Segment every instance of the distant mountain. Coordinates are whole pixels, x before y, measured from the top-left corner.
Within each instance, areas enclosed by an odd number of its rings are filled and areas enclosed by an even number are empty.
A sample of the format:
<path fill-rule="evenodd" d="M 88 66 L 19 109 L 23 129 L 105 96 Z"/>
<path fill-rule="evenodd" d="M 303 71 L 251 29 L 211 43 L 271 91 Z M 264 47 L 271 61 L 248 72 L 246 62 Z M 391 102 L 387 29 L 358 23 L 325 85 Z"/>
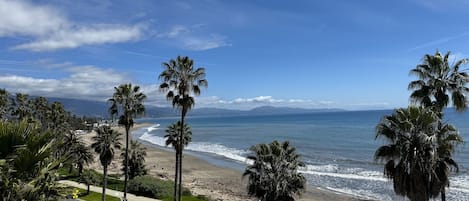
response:
<path fill-rule="evenodd" d="M 346 111 L 342 109 L 310 109 L 296 108 L 284 107 L 262 106 L 247 111 L 241 110 L 214 108 L 198 108 L 191 110 L 188 114 L 188 116 L 228 116 L 251 115 L 265 115 L 288 114 L 318 113 L 321 112 L 333 112 Z M 65 109 L 79 116 L 89 116 L 107 118 L 109 117 L 108 112 L 109 105 L 107 102 L 61 98 L 47 98 L 51 103 L 55 101 L 61 102 L 64 105 Z M 163 117 L 178 116 L 179 112 L 175 109 L 171 107 L 160 107 L 146 106 L 146 117 Z"/>

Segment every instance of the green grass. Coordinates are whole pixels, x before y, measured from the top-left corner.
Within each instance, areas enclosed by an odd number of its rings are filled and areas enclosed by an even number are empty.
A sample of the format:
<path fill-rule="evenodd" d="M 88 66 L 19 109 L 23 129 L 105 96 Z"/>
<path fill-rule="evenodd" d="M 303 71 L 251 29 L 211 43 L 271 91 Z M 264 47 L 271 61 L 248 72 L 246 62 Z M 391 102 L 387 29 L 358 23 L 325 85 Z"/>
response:
<path fill-rule="evenodd" d="M 107 189 L 110 189 L 119 191 L 123 191 L 124 185 L 124 181 L 117 177 L 121 175 L 108 175 L 107 180 Z M 80 182 L 79 179 L 77 170 L 74 168 L 70 174 L 68 166 L 64 166 L 57 171 L 62 179 L 71 180 L 71 181 Z M 183 201 L 211 201 L 207 197 L 201 196 L 183 195 Z M 90 194 L 83 197 L 78 198 L 89 201 L 95 200 L 100 201 L 101 199 L 101 194 L 99 193 L 90 192 Z M 95 186 L 102 187 L 101 181 L 102 181 L 103 174 L 94 170 L 87 170 L 92 172 L 95 179 L 99 181 Z M 167 181 L 161 180 L 161 185 L 165 184 L 171 186 L 170 187 L 172 190 L 173 185 L 172 181 Z M 106 196 L 106 200 L 115 201 L 113 200 L 120 201 L 120 199 L 115 197 L 110 196 Z M 166 201 L 173 201 L 172 197 L 166 197 L 161 200 Z M 83 190 L 84 194 L 87 190 Z M 155 180 L 159 180 L 156 177 Z M 168 182 L 171 184 L 166 184 Z"/>
<path fill-rule="evenodd" d="M 80 178 L 78 177 L 78 173 L 76 169 L 72 169 L 72 173 L 69 173 L 69 169 L 67 165 L 57 170 L 57 172 L 61 177 L 61 179 L 71 180 L 72 181 L 79 182 Z M 119 191 L 123 191 L 124 187 L 124 181 L 120 180 L 116 177 L 114 177 L 118 175 L 108 175 L 107 178 L 107 186 L 106 188 Z M 102 174 L 94 170 L 86 170 L 88 171 L 92 171 L 95 179 L 99 182 L 94 185 L 97 186 L 102 187 L 101 181 L 102 183 L 103 176 Z"/>
<path fill-rule="evenodd" d="M 91 192 L 90 190 L 90 193 L 86 195 L 86 190 L 84 189 L 80 189 L 80 194 L 79 199 L 81 199 L 87 201 L 101 201 L 102 194 L 101 193 Z M 120 198 L 119 198 L 112 196 L 106 195 L 106 201 L 120 201 Z"/>

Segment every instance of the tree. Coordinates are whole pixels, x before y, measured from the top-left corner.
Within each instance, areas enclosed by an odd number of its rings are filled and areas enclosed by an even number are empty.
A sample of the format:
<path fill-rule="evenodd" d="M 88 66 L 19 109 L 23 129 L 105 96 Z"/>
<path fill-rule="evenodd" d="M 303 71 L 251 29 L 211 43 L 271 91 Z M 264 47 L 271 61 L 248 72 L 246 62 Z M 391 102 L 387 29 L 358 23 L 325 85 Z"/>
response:
<path fill-rule="evenodd" d="M 106 193 L 105 193 L 107 181 L 106 179 L 107 173 L 107 168 L 111 163 L 114 157 L 115 149 L 121 149 L 120 137 L 122 134 L 117 132 L 113 130 L 108 126 L 104 126 L 96 129 L 97 135 L 92 138 L 94 142 L 91 146 L 95 152 L 99 154 L 99 158 L 102 166 L 103 166 L 103 184 L 102 197 L 102 201 L 105 201 L 105 197 Z"/>
<path fill-rule="evenodd" d="M 142 146 L 142 144 L 137 141 L 131 140 L 131 143 L 128 161 L 128 171 L 129 179 L 132 179 L 137 176 L 142 176 L 147 174 L 147 169 L 146 171 L 145 164 L 146 148 Z M 122 171 L 125 171 L 125 166 L 126 162 L 127 161 L 123 160 L 123 166 Z M 120 155 L 124 158 L 125 154 L 123 151 Z"/>
<path fill-rule="evenodd" d="M 442 113 L 444 108 L 448 106 L 451 100 L 452 104 L 457 111 L 464 111 L 467 106 L 467 98 L 465 94 L 469 92 L 469 88 L 465 86 L 469 80 L 469 76 L 467 73 L 460 70 L 461 66 L 468 63 L 469 59 L 462 59 L 455 62 L 452 66 L 449 64 L 450 52 L 447 52 L 444 56 L 438 51 L 433 55 L 425 55 L 422 64 L 417 65 L 410 73 L 419 76 L 417 80 L 410 82 L 408 87 L 410 90 L 414 90 L 411 95 L 411 100 L 416 103 L 431 108 L 436 112 Z"/>
<path fill-rule="evenodd" d="M 77 165 L 78 169 L 79 176 L 81 176 L 83 172 L 83 169 L 84 165 L 89 164 L 93 162 L 94 156 L 91 151 L 89 147 L 83 142 L 81 140 L 76 143 L 72 145 L 70 152 L 71 156 L 73 162 Z"/>
<path fill-rule="evenodd" d="M 127 185 L 129 176 L 128 174 L 129 162 L 128 158 L 129 152 L 129 136 L 130 128 L 134 126 L 134 122 L 133 118 L 143 114 L 145 111 L 145 107 L 142 102 L 146 99 L 146 95 L 142 93 L 139 86 L 133 86 L 129 83 L 130 84 L 122 84 L 117 87 L 114 87 L 114 93 L 108 101 L 111 103 L 111 107 L 109 109 L 109 113 L 113 116 L 121 114 L 119 117 L 119 125 L 124 126 L 125 128 L 125 151 L 124 158 L 125 162 L 124 169 L 124 199 L 127 200 Z"/>
<path fill-rule="evenodd" d="M 49 112 L 45 113 L 48 115 L 46 116 L 47 122 L 47 128 L 60 132 L 66 131 L 68 126 L 67 126 L 63 124 L 68 124 L 67 120 L 69 119 L 68 114 L 63 105 L 59 102 L 54 102 L 48 107 L 49 111 Z"/>
<path fill-rule="evenodd" d="M 296 154 L 296 149 L 290 145 L 288 141 L 281 143 L 274 141 L 269 144 L 261 144 L 255 145 L 250 148 L 252 154 L 247 157 L 253 163 L 247 166 L 243 176 L 249 178 L 248 185 L 248 191 L 249 195 L 257 197 L 262 201 L 294 201 L 297 194 L 299 196 L 306 186 L 306 179 L 302 174 L 298 172 L 298 167 L 304 167 L 304 163 L 300 159 L 300 155 Z"/>
<path fill-rule="evenodd" d="M 8 112 L 9 108 L 9 92 L 4 89 L 0 89 L 0 120 L 3 119 Z"/>
<path fill-rule="evenodd" d="M 182 143 L 180 140 L 181 139 L 179 134 L 181 130 L 181 125 L 182 127 L 181 121 L 176 122 L 178 123 L 174 123 L 169 126 L 166 130 L 166 135 L 163 137 L 166 138 L 166 142 L 165 140 L 166 147 L 170 145 L 175 149 L 176 153 L 176 167 L 179 165 L 179 150 L 183 150 L 185 146 L 186 146 L 191 142 L 192 138 L 192 132 L 190 126 L 186 123 L 182 129 L 183 131 Z M 178 169 L 179 168 L 175 168 L 175 175 L 179 174 Z M 174 186 L 175 189 L 179 188 L 178 187 L 178 185 L 175 181 Z M 183 146 L 181 147 L 178 146 Z"/>
<path fill-rule="evenodd" d="M 56 184 L 55 171 L 63 161 L 67 160 L 67 157 L 56 158 L 52 156 L 52 146 L 55 142 L 53 133 L 40 131 L 39 126 L 24 120 L 20 122 L 0 122 L 0 168 L 1 176 L 0 193 L 2 199 L 11 200 L 42 200 L 45 198 L 51 198 L 58 195 Z"/>
<path fill-rule="evenodd" d="M 19 120 L 23 120 L 23 119 L 32 115 L 31 108 L 29 107 L 28 100 L 29 96 L 28 94 L 16 93 L 15 99 L 12 101 L 12 105 L 11 112 L 12 116 L 16 116 Z"/>
<path fill-rule="evenodd" d="M 178 56 L 176 60 L 172 59 L 168 62 L 163 62 L 164 71 L 160 73 L 159 78 L 162 82 L 159 87 L 162 92 L 167 92 L 166 96 L 167 100 L 171 101 L 173 106 L 181 110 L 181 125 L 185 125 L 184 122 L 185 117 L 188 111 L 194 106 L 195 102 L 193 95 L 197 96 L 200 95 L 201 87 L 207 87 L 208 83 L 205 77 L 205 69 L 201 67 L 195 69 L 193 60 L 186 56 L 184 57 Z M 182 188 L 182 145 L 180 145 L 177 154 L 175 182 L 178 185 L 175 185 L 174 200 L 181 200 Z M 183 131 L 181 126 L 180 136 L 183 136 Z"/>
<path fill-rule="evenodd" d="M 83 174 L 81 174 L 80 178 L 80 182 L 81 182 L 87 185 L 87 193 L 85 194 L 89 194 L 90 190 L 90 185 L 93 185 L 97 183 L 99 181 L 97 181 L 94 173 L 90 170 L 85 170 Z"/>
<path fill-rule="evenodd" d="M 411 107 L 398 109 L 391 115 L 385 116 L 377 126 L 376 131 L 376 138 L 383 138 L 389 143 L 378 148 L 375 154 L 375 160 L 384 161 L 384 175 L 393 181 L 395 193 L 407 197 L 412 201 L 427 201 L 431 198 L 437 197 L 448 182 L 448 168 L 453 165 L 457 166 L 451 158 L 446 158 L 442 160 L 443 156 L 447 155 L 450 148 L 461 142 L 460 137 L 454 127 L 448 124 L 443 123 L 436 113 L 428 108 L 423 107 L 409 106 Z"/>
<path fill-rule="evenodd" d="M 31 109 L 34 119 L 39 121 L 41 123 L 41 127 L 43 131 L 49 128 L 48 122 L 48 118 L 50 115 L 50 106 L 48 100 L 44 97 L 37 97 L 29 100 L 28 103 Z"/>
<path fill-rule="evenodd" d="M 452 66 L 449 63 L 450 52 L 447 52 L 444 56 L 438 51 L 433 55 L 425 55 L 423 63 L 411 70 L 411 74 L 417 75 L 419 79 L 411 82 L 408 88 L 414 90 L 410 97 L 412 101 L 430 109 L 437 113 L 439 118 L 442 119 L 444 115 L 444 110 L 449 104 L 451 99 L 453 107 L 459 112 L 464 111 L 467 107 L 468 100 L 465 94 L 469 92 L 469 88 L 466 86 L 469 81 L 469 76 L 467 73 L 460 70 L 461 66 L 467 64 L 469 60 L 467 59 L 462 59 L 454 62 Z M 455 162 L 451 156 L 454 151 L 453 147 L 442 144 L 440 144 L 441 149 L 445 149 L 450 148 L 450 150 L 442 151 L 445 152 L 438 160 L 442 162 L 439 167 L 445 167 L 445 171 L 436 169 L 435 171 L 446 172 L 449 177 L 450 168 L 448 168 L 447 162 Z M 446 200 L 445 190 L 445 186 L 449 186 L 449 180 L 442 188 L 437 185 L 440 183 L 436 183 L 435 189 L 441 189 L 441 197 L 443 201 Z M 438 143 L 445 143 L 445 140 L 439 140 Z M 440 138 L 445 138 L 443 137 L 437 136 Z M 458 139 L 462 141 L 462 138 Z"/>

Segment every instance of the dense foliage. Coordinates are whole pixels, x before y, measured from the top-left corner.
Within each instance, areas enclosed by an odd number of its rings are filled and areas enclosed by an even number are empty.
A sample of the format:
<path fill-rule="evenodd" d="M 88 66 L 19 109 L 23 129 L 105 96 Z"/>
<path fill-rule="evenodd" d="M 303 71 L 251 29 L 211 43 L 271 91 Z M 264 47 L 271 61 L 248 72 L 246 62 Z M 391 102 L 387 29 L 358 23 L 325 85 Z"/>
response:
<path fill-rule="evenodd" d="M 298 168 L 304 166 L 304 164 L 300 159 L 300 155 L 296 154 L 296 149 L 290 145 L 288 141 L 281 143 L 277 141 L 273 141 L 272 143 L 255 145 L 250 148 L 251 153 L 247 158 L 252 161 L 252 164 L 248 165 L 242 177 L 248 177 L 248 191 L 249 195 L 257 197 L 260 201 L 294 201 L 296 196 L 301 194 L 301 193 L 306 187 L 306 179 L 302 174 L 298 172 Z"/>
<path fill-rule="evenodd" d="M 413 105 L 405 109 L 398 109 L 392 115 L 384 117 L 377 127 L 376 138 L 381 137 L 387 139 L 388 144 L 377 149 L 375 159 L 385 162 L 384 174 L 393 181 L 395 193 L 407 197 L 413 201 L 425 201 L 440 195 L 442 201 L 446 201 L 446 189 L 449 185 L 449 177 L 452 170 L 458 171 L 458 164 L 452 157 L 456 146 L 464 141 L 455 127 L 444 122 L 444 109 L 451 103 L 458 112 L 464 111 L 467 107 L 468 101 L 467 97 L 469 77 L 468 73 L 460 69 L 462 65 L 468 64 L 468 59 L 457 60 L 451 66 L 449 61 L 450 51 L 444 55 L 437 51 L 434 55 L 425 55 L 422 63 L 411 70 L 411 74 L 416 75 L 418 79 L 410 82 L 408 88 L 413 91 L 410 96 Z"/>
<path fill-rule="evenodd" d="M 161 199 L 169 197 L 172 197 L 173 193 L 173 182 L 171 181 L 160 180 L 150 176 L 138 176 L 129 181 L 129 192 L 134 193 L 132 194 L 148 197 L 154 198 Z M 182 194 L 187 196 L 191 195 L 190 191 L 184 188 Z"/>
<path fill-rule="evenodd" d="M 131 144 L 129 152 L 128 163 L 128 171 L 129 179 L 132 179 L 137 176 L 142 176 L 147 174 L 147 170 L 145 166 L 145 163 L 146 149 L 142 144 L 137 141 L 132 140 L 130 144 Z M 125 163 L 126 165 L 125 156 L 125 152 L 121 152 L 121 157 L 125 159 L 122 162 L 123 166 L 121 171 L 125 171 Z"/>

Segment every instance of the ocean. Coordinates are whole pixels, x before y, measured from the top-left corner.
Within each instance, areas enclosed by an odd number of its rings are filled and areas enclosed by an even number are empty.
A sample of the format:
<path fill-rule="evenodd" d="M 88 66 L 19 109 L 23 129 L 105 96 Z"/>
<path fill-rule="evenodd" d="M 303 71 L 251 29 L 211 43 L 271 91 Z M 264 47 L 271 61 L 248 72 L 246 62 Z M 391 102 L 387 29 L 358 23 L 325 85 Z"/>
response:
<path fill-rule="evenodd" d="M 194 155 L 215 165 L 237 169 L 243 171 L 246 165 L 246 156 L 251 146 L 260 143 L 269 143 L 275 140 L 283 141 L 288 139 L 301 155 L 303 161 L 308 165 L 300 171 L 307 177 L 308 185 L 341 194 L 345 194 L 364 199 L 389 201 L 406 199 L 400 196 L 396 196 L 392 189 L 392 182 L 383 177 L 383 165 L 374 161 L 374 151 L 383 144 L 383 140 L 375 140 L 375 127 L 384 115 L 392 114 L 393 110 L 382 110 L 380 111 L 356 111 L 321 113 L 281 115 L 249 116 L 217 117 L 188 117 L 186 122 L 191 125 L 193 134 L 192 142 L 186 149 L 186 153 Z M 454 156 L 460 167 L 459 173 L 455 173 L 451 176 L 450 187 L 447 191 L 448 200 L 469 200 L 469 146 L 461 143 Z M 144 118 L 137 121 L 155 124 L 153 126 L 135 131 L 133 136 L 160 148 L 164 148 L 164 132 L 168 125 L 177 121 L 179 118 Z M 464 138 L 469 142 L 469 112 L 463 113 L 457 113 L 452 110 L 448 110 L 445 115 L 446 120 L 457 127 Z"/>

